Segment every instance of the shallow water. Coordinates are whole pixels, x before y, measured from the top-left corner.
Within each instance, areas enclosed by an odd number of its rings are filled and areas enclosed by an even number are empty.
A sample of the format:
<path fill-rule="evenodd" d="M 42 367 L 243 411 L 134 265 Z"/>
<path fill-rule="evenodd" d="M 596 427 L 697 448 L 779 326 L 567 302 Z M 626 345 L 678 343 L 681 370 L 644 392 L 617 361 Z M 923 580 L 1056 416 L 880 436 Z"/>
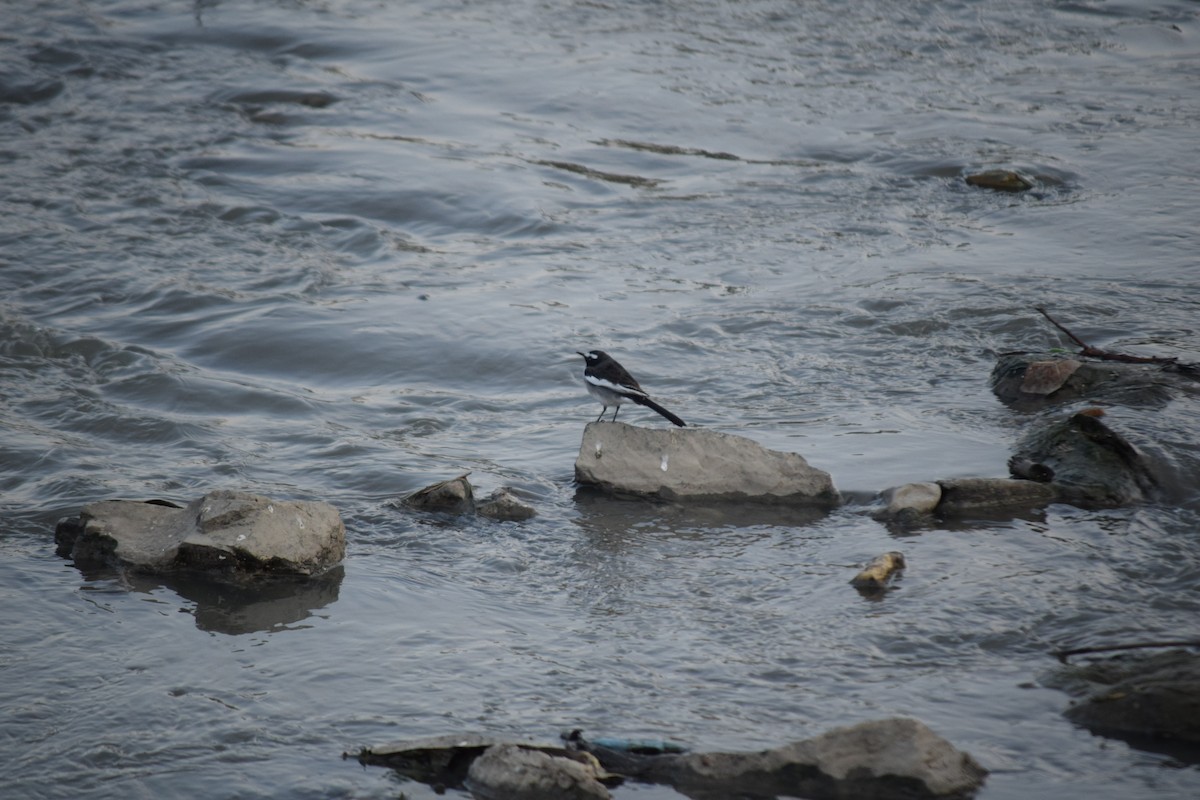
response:
<path fill-rule="evenodd" d="M 1038 684 L 1058 647 L 1197 635 L 1197 393 L 1108 409 L 1108 420 L 1177 471 L 1164 502 L 1115 512 L 1054 507 L 1016 519 L 974 519 L 897 534 L 869 518 L 861 504 L 877 490 L 909 480 L 997 474 L 1031 415 L 1001 406 L 986 385 L 997 352 L 1070 345 L 1032 309 L 1042 304 L 1095 347 L 1199 361 L 1197 231 L 1200 21 L 1194 3 L 974 3 L 660 2 L 652 3 L 78 2 L 52 5 L 13 0 L 0 11 L 0 312 L 0 774 L 13 797 L 428 797 L 432 790 L 338 757 L 367 744 L 458 730 L 553 738 L 561 729 L 674 738 L 700 749 L 755 749 L 894 714 L 919 718 L 993 770 L 979 798 L 1195 796 L 1197 766 L 1075 729 L 1060 715 L 1069 698 Z M 197 583 L 83 572 L 53 555 L 53 523 L 89 501 L 113 497 L 190 499 L 214 487 L 331 501 L 343 512 L 350 546 L 344 567 L 312 585 L 245 596 Z M 572 467 L 583 425 L 599 411 L 581 390 L 577 349 L 604 347 L 682 418 L 804 455 L 855 502 L 824 517 L 613 502 L 575 491 Z M 526 524 L 428 520 L 396 510 L 395 497 L 467 470 L 481 491 L 510 484 L 540 511 Z M 896 592 L 864 601 L 846 583 L 862 561 L 897 548 L 910 564 Z M 966 172 L 1011 167 L 1037 179 L 1033 192 L 1006 196 L 964 186 Z M 618 796 L 674 797 L 667 789 L 632 786 Z M 647 411 L 626 409 L 621 418 L 655 426 Z"/>

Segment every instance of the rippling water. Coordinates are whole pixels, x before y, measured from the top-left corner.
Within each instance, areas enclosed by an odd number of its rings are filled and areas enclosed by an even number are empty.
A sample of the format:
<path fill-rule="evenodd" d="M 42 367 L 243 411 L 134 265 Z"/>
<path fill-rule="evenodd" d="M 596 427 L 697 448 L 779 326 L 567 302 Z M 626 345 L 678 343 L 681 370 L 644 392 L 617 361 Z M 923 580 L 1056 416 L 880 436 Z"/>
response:
<path fill-rule="evenodd" d="M 855 499 L 907 480 L 1004 473 L 1007 453 L 1029 418 L 996 402 L 985 380 L 998 351 L 1069 345 L 1032 310 L 1043 303 L 1094 346 L 1200 361 L 1197 246 L 1200 8 L 1189 2 L 578 2 L 35 2 L 10 0 L 0 12 L 0 666 L 0 774 L 13 797 L 425 797 L 432 791 L 338 759 L 340 752 L 396 738 L 465 730 L 551 737 L 566 726 L 613 734 L 668 736 L 701 748 L 757 748 L 817 734 L 835 725 L 896 714 L 920 718 L 994 771 L 980 798 L 1195 796 L 1198 769 L 1077 730 L 1060 716 L 1068 698 L 1036 684 L 1058 646 L 1197 635 L 1199 438 L 1195 392 L 1149 407 L 1110 408 L 1109 419 L 1178 470 L 1170 502 L 1104 513 L 1057 506 L 1013 520 L 977 519 L 896 536 L 852 505 L 819 519 L 606 501 L 574 492 L 572 467 L 583 425 L 598 411 L 579 385 L 579 349 L 602 346 L 623 361 L 662 402 L 687 420 L 802 453 Z M 332 501 L 348 523 L 346 565 L 308 588 L 239 596 L 198 583 L 84 573 L 53 555 L 53 522 L 96 498 L 194 497 L 215 487 Z M 468 469 L 482 491 L 511 484 L 541 512 L 527 525 L 423 520 L 394 509 L 395 497 Z M 859 563 L 894 548 L 911 564 L 897 592 L 867 603 L 846 584 Z M 970 189 L 961 176 L 988 168 L 1018 169 L 1038 184 L 1023 196 Z M 628 787 L 619 796 L 673 797 L 669 790 Z"/>

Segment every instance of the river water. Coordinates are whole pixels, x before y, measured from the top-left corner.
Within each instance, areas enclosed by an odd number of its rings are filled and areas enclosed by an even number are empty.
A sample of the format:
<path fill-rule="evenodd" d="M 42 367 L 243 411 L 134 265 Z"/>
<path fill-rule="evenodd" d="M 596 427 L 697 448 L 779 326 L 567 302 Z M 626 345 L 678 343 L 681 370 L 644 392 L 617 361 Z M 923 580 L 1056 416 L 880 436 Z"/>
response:
<path fill-rule="evenodd" d="M 759 749 L 890 714 L 918 717 L 992 770 L 980 799 L 1194 797 L 1200 793 L 1197 765 L 1076 729 L 1060 715 L 1070 698 L 1040 683 L 1061 647 L 1196 636 L 1200 596 L 1200 396 L 1108 408 L 1109 422 L 1175 467 L 1177 484 L 1163 502 L 1109 512 L 1066 508 L 891 531 L 863 509 L 875 491 L 910 480 L 996 475 L 1031 416 L 1000 405 L 986 385 L 997 352 L 1071 345 L 1033 310 L 1042 304 L 1095 347 L 1199 361 L 1200 7 L 1190 2 L 807 2 L 803 0 L 507 2 L 7 0 L 0 14 L 0 780 L 9 798 L 427 798 L 434 791 L 339 756 L 397 738 L 466 731 L 548 739 L 573 726 L 594 734 L 668 737 L 700 749 Z M 217 487 L 335 503 L 348 526 L 345 565 L 312 585 L 241 594 L 195 582 L 84 572 L 53 554 L 54 521 L 97 499 L 161 497 L 186 501 Z M 825 516 L 612 501 L 577 493 L 572 470 L 583 428 L 600 410 L 583 392 L 577 350 L 608 349 L 665 405 L 691 423 L 747 436 L 825 468 L 852 503 Z M 408 491 L 468 471 L 480 492 L 511 485 L 540 515 L 523 524 L 419 518 L 393 506 Z M 895 592 L 867 601 L 846 583 L 865 560 L 900 549 L 910 564 Z M 1030 193 L 1009 195 L 966 187 L 967 172 L 1014 168 L 1036 181 Z M 671 798 L 669 789 L 629 786 L 618 797 Z M 622 420 L 666 424 L 635 407 Z"/>

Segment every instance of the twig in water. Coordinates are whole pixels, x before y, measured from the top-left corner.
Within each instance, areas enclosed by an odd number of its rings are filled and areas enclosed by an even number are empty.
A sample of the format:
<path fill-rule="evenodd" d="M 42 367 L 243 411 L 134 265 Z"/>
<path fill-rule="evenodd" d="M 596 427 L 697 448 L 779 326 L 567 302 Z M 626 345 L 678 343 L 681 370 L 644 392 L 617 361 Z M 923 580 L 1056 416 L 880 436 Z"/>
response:
<path fill-rule="evenodd" d="M 1035 307 L 1047 320 L 1082 348 L 1079 355 L 1108 360 L 1131 363 L 1175 364 L 1177 359 L 1173 357 L 1136 356 L 1108 351 L 1091 346 L 1082 340 L 1048 314 L 1043 307 Z"/>

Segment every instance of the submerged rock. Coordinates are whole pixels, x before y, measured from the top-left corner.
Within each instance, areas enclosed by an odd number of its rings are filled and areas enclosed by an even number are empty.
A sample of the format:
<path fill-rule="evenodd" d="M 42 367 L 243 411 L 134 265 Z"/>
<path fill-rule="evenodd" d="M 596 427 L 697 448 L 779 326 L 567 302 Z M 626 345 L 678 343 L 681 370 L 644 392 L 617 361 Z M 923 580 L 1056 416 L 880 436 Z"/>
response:
<path fill-rule="evenodd" d="M 644 781 L 671 785 L 690 797 L 801 797 L 813 800 L 852 798 L 859 800 L 913 800 L 917 798 L 959 798 L 971 796 L 982 784 L 987 772 L 967 753 L 960 751 L 917 720 L 893 718 L 835 729 L 820 736 L 773 749 L 749 753 L 700 753 L 639 756 L 580 742 L 580 746 L 595 754 L 605 768 Z"/>
<path fill-rule="evenodd" d="M 263 572 L 308 575 L 319 573 L 339 562 L 345 554 L 345 529 L 337 510 L 327 503 L 310 501 L 281 501 L 243 492 L 220 490 L 209 493 L 183 507 L 158 502 L 102 501 L 85 506 L 78 517 L 61 520 L 56 530 L 57 554 L 80 563 L 134 568 L 155 573 L 183 569 L 198 569 L 240 574 Z"/>
<path fill-rule="evenodd" d="M 1174 650 L 1149 657 L 1124 655 L 1067 668 L 1057 680 L 1085 687 L 1086 696 L 1065 711 L 1068 719 L 1101 735 L 1177 741 L 1200 745 L 1200 655 L 1182 650 Z"/>
<path fill-rule="evenodd" d="M 621 422 L 593 422 L 586 426 L 575 468 L 576 481 L 616 492 L 655 496 L 670 499 L 730 499 L 831 506 L 841 501 L 828 473 L 810 466 L 801 455 L 769 450 L 746 438 L 699 428 L 664 429 L 635 427 Z"/>
<path fill-rule="evenodd" d="M 964 180 L 968 185 L 1006 192 L 1022 192 L 1033 188 L 1033 183 L 1016 172 L 1009 170 L 1001 170 L 990 170 L 966 176 Z"/>

